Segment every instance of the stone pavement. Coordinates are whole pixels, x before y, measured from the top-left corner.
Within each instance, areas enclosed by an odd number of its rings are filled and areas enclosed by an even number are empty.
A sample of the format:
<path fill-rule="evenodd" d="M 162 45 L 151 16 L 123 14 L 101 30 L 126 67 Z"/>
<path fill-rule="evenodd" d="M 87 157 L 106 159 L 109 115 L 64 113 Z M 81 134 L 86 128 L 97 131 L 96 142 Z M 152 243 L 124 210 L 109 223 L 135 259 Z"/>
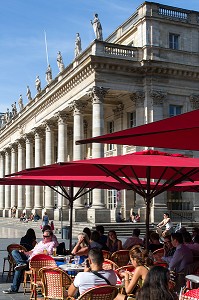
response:
<path fill-rule="evenodd" d="M 6 273 L 2 278 L 3 262 L 3 258 L 7 256 L 7 251 L 6 249 L 9 244 L 14 243 L 19 243 L 21 238 L 26 232 L 29 227 L 34 228 L 36 235 L 38 241 L 42 239 L 42 235 L 40 227 L 41 223 L 41 221 L 37 223 L 32 222 L 24 223 L 20 222 L 19 219 L 4 218 L 0 218 L 0 300 L 4 300 L 8 299 L 19 300 L 28 299 L 30 298 L 30 294 L 28 292 L 25 296 L 23 293 L 23 289 L 22 284 L 19 291 L 19 293 L 13 294 L 4 294 L 1 292 L 5 289 L 8 289 L 11 285 L 12 280 L 8 282 L 6 282 Z M 60 234 L 56 234 L 59 242 L 63 241 Z M 64 240 L 67 248 L 68 246 L 68 240 Z"/>

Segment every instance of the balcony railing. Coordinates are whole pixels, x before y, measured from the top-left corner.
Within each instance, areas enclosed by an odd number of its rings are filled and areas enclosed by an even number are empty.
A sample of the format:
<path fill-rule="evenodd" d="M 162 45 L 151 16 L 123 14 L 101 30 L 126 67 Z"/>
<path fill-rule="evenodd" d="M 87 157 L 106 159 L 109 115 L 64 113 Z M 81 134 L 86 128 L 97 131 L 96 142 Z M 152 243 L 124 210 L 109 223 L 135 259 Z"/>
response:
<path fill-rule="evenodd" d="M 159 7 L 158 14 L 159 12 L 159 16 L 160 15 L 166 16 L 174 18 L 187 20 L 188 18 L 188 14 L 182 11 L 170 9 L 162 7 Z"/>

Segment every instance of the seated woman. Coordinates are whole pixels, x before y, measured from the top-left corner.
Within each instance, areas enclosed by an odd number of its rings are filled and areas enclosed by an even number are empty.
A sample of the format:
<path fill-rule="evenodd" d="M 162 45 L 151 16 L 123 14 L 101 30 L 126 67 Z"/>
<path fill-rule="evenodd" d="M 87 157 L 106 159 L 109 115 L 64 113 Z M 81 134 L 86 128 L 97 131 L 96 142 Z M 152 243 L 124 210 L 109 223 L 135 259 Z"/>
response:
<path fill-rule="evenodd" d="M 20 245 L 24 246 L 27 250 L 27 251 L 31 251 L 35 246 L 37 244 L 36 239 L 36 235 L 34 229 L 30 228 L 29 228 L 26 233 L 25 236 L 22 237 L 20 243 Z"/>
<path fill-rule="evenodd" d="M 138 292 L 136 296 L 136 299 L 143 300 L 152 300 L 158 299 L 171 300 L 178 299 L 176 294 L 172 294 L 169 290 L 169 273 L 168 269 L 161 266 L 155 266 L 150 269 L 150 270 L 147 275 L 144 283 L 143 286 Z"/>
<path fill-rule="evenodd" d="M 78 234 L 78 240 L 77 244 L 76 244 L 71 252 L 71 254 L 75 255 L 80 256 L 80 262 L 78 263 L 82 263 L 84 260 L 88 255 L 90 245 L 88 236 L 87 235 L 85 232 L 82 232 Z"/>
<path fill-rule="evenodd" d="M 139 287 L 143 287 L 142 286 L 150 268 L 153 264 L 153 262 L 148 256 L 148 252 L 142 248 L 137 246 L 130 250 L 130 259 L 132 264 L 135 268 L 134 274 L 128 271 L 125 271 L 122 275 L 121 273 L 119 274 L 125 278 L 125 290 L 126 294 L 130 294 L 133 293 L 136 286 L 139 285 Z M 125 295 L 118 293 L 117 297 L 114 299 L 119 300 L 123 300 L 127 297 Z"/>
<path fill-rule="evenodd" d="M 112 253 L 119 250 L 122 250 L 122 241 L 117 238 L 117 235 L 115 231 L 114 230 L 110 230 L 108 233 L 107 246 L 110 252 Z"/>

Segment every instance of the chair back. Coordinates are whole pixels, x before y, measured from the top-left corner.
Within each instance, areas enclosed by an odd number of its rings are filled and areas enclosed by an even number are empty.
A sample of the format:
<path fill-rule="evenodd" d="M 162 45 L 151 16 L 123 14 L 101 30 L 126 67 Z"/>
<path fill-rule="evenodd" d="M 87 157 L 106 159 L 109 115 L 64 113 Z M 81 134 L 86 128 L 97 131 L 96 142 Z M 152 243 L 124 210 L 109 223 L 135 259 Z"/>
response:
<path fill-rule="evenodd" d="M 130 265 L 123 266 L 116 269 L 115 271 L 118 276 L 121 277 L 120 274 L 121 273 L 125 272 L 126 271 L 132 272 L 132 274 L 135 270 L 135 267 L 134 266 L 129 264 Z"/>
<path fill-rule="evenodd" d="M 40 280 L 39 271 L 41 268 L 46 267 L 55 267 L 57 266 L 55 261 L 51 256 L 43 254 L 39 254 L 34 256 L 30 259 L 29 266 L 32 271 L 33 275 L 33 279 L 32 279 L 36 284 L 36 281 Z"/>
<path fill-rule="evenodd" d="M 103 255 L 104 259 L 110 259 L 111 255 L 111 253 L 110 252 L 106 250 L 102 250 Z"/>
<path fill-rule="evenodd" d="M 43 287 L 43 291 L 44 299 L 58 299 L 62 300 L 66 298 L 67 297 L 67 293 L 66 291 L 72 282 L 72 280 L 70 276 L 64 271 L 57 267 L 45 267 L 40 269 L 39 274 L 41 278 L 42 283 Z"/>
<path fill-rule="evenodd" d="M 9 263 L 12 265 L 15 265 L 15 262 L 12 256 L 12 251 L 15 250 L 20 250 L 27 251 L 27 249 L 23 246 L 19 244 L 11 244 L 7 246 L 8 256 Z"/>
<path fill-rule="evenodd" d="M 154 261 L 158 262 L 162 262 L 162 258 L 164 255 L 164 248 L 162 248 L 155 250 L 153 253 L 153 255 Z"/>
<path fill-rule="evenodd" d="M 119 267 L 121 267 L 128 264 L 130 258 L 129 255 L 129 250 L 121 250 L 114 252 L 111 256 L 111 260 L 116 263 Z"/>
<path fill-rule="evenodd" d="M 107 259 L 104 259 L 104 261 L 102 267 L 104 270 L 112 270 L 110 269 L 115 270 L 119 268 L 119 266 L 111 260 Z"/>
<path fill-rule="evenodd" d="M 194 289 L 190 290 L 181 295 L 179 299 L 182 300 L 195 300 L 199 299 L 199 289 Z"/>
<path fill-rule="evenodd" d="M 113 300 L 116 296 L 118 292 L 117 288 L 114 286 L 107 285 L 103 286 L 97 287 L 90 289 L 82 294 L 78 299 L 79 300 Z"/>

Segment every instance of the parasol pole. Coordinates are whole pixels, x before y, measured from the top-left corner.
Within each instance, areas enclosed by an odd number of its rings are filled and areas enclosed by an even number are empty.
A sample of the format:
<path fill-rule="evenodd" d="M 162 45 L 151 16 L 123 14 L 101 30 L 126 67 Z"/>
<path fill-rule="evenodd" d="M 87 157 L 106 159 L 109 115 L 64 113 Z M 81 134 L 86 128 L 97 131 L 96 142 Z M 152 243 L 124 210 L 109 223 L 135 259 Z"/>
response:
<path fill-rule="evenodd" d="M 70 224 L 69 239 L 69 249 L 71 253 L 72 249 L 72 231 L 73 215 L 73 204 L 74 198 L 73 200 L 74 196 L 74 188 L 73 184 L 71 184 L 70 191 Z"/>

